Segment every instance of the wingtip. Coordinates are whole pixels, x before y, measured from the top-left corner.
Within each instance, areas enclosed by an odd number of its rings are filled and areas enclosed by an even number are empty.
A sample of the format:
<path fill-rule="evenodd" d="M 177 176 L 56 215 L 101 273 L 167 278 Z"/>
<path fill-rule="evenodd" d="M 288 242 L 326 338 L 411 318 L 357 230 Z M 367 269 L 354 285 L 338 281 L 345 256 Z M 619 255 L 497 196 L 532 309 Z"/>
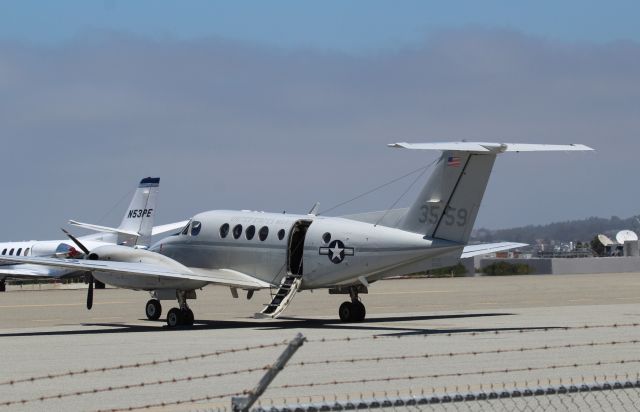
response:
<path fill-rule="evenodd" d="M 387 147 L 392 147 L 396 149 L 403 149 L 407 147 L 408 143 L 406 142 L 398 142 L 394 143 L 391 143 L 387 144 Z"/>

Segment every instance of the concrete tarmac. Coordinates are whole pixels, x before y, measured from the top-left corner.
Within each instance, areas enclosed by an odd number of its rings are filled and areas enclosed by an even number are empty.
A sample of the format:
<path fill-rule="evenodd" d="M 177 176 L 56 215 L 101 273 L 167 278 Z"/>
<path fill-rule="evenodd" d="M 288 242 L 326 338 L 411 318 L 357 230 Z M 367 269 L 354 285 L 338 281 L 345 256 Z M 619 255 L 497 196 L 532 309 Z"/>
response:
<path fill-rule="evenodd" d="M 197 322 L 192 328 L 168 329 L 163 321 L 149 321 L 143 316 L 147 293 L 114 289 L 96 290 L 93 310 L 85 310 L 86 290 L 13 291 L 0 294 L 0 402 L 29 401 L 0 408 L 10 410 L 100 410 L 140 406 L 234 393 L 253 388 L 264 371 L 243 372 L 272 363 L 283 350 L 282 346 L 226 354 L 210 355 L 216 351 L 281 342 L 302 333 L 309 339 L 265 393 L 261 403 L 277 402 L 339 397 L 426 390 L 452 390 L 457 386 L 474 390 L 491 385 L 507 385 L 599 377 L 630 374 L 634 379 L 640 369 L 640 304 L 640 273 L 632 274 L 529 276 L 388 280 L 371 285 L 370 294 L 361 296 L 368 313 L 365 323 L 347 324 L 337 321 L 337 308 L 345 298 L 322 291 L 300 292 L 279 320 L 255 320 L 252 315 L 271 299 L 266 291 L 256 293 L 252 300 L 233 299 L 227 288 L 207 286 L 191 304 Z M 203 358 L 11 384 L 6 381 L 74 371 L 163 360 L 205 354 Z M 229 395 L 200 402 L 151 408 L 161 410 L 188 410 L 230 406 Z M 174 379 L 178 381 L 158 385 L 149 383 Z M 164 314 L 174 302 L 163 302 Z M 97 393 L 76 395 L 72 394 L 98 389 Z M 121 384 L 140 387 L 117 389 Z M 56 399 L 34 400 L 44 396 Z"/>

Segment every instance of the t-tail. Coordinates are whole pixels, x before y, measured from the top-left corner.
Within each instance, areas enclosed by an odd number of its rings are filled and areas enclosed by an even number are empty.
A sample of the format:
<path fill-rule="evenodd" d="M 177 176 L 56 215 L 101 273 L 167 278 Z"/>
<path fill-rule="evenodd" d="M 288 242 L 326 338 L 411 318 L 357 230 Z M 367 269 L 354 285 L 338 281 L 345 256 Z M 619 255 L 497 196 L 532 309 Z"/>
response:
<path fill-rule="evenodd" d="M 131 246 L 149 246 L 151 239 L 154 221 L 154 215 L 159 189 L 160 178 L 147 177 L 141 180 L 135 193 L 118 229 L 119 229 L 117 244 L 121 244 Z M 132 236 L 128 233 L 136 233 L 138 236 Z"/>
<path fill-rule="evenodd" d="M 388 146 L 416 150 L 439 150 L 443 152 L 436 164 L 435 169 L 424 188 L 398 225 L 400 229 L 416 233 L 424 234 L 429 238 L 445 240 L 463 244 L 467 244 L 477 216 L 483 196 L 497 155 L 506 152 L 545 151 L 584 151 L 593 149 L 583 145 L 550 145 L 499 143 L 453 142 L 451 143 L 424 143 L 420 144 L 396 143 Z"/>
<path fill-rule="evenodd" d="M 154 216 L 159 188 L 160 178 L 147 177 L 141 180 L 125 213 L 121 223 L 117 228 L 102 226 L 79 222 L 72 220 L 68 221 L 72 225 L 99 232 L 113 234 L 116 238 L 114 242 L 121 245 L 144 247 L 148 247 L 150 243 L 153 232 Z"/>

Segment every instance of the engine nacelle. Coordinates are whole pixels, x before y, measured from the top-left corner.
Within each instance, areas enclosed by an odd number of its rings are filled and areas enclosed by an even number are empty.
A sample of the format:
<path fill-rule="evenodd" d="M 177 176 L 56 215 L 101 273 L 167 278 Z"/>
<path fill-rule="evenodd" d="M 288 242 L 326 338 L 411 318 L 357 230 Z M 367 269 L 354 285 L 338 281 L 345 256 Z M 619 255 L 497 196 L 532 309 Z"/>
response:
<path fill-rule="evenodd" d="M 32 256 L 48 257 L 67 258 L 77 258 L 82 256 L 82 252 L 72 245 L 65 243 L 61 243 L 57 241 L 40 241 L 33 244 L 30 254 Z"/>
<path fill-rule="evenodd" d="M 208 283 L 208 282 L 176 278 L 167 278 L 150 275 L 134 275 L 123 273 L 104 272 L 94 271 L 93 274 L 95 278 L 107 284 L 122 288 L 138 290 L 155 290 L 162 289 L 185 290 L 192 290 L 202 287 Z M 115 245 L 104 245 L 93 249 L 87 258 L 93 260 L 138 263 L 164 267 L 173 272 L 182 273 L 191 273 L 187 267 L 172 259 L 154 252 L 142 249 L 137 249 L 125 246 Z"/>
<path fill-rule="evenodd" d="M 79 258 L 84 254 L 73 246 L 63 243 L 61 243 L 57 248 L 55 252 L 55 257 L 66 259 L 64 258 Z"/>

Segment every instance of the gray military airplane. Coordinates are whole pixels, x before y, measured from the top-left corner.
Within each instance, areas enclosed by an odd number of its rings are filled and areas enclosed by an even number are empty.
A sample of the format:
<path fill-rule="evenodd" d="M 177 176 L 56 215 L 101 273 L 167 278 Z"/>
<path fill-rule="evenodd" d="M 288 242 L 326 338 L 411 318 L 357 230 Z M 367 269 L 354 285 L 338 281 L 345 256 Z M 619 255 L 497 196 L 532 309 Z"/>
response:
<path fill-rule="evenodd" d="M 241 211 L 214 210 L 195 215 L 180 233 L 160 240 L 147 251 L 115 245 L 98 246 L 90 250 L 80 241 L 71 237 L 85 253 L 85 260 L 34 257 L 0 256 L 0 260 L 90 271 L 98 280 L 117 287 L 149 291 L 153 297 L 146 304 L 146 314 L 149 319 L 159 319 L 161 311 L 160 300 L 177 300 L 179 307 L 171 309 L 166 316 L 169 327 L 193 324 L 195 318 L 186 301 L 196 298 L 196 290 L 210 284 L 230 287 L 235 298 L 239 289 L 246 290 L 248 299 L 258 289 L 275 288 L 272 300 L 257 316 L 274 318 L 281 314 L 299 290 L 328 289 L 330 293 L 349 294 L 350 300 L 341 304 L 338 312 L 341 320 L 349 322 L 362 321 L 365 317 L 365 307 L 358 295 L 367 293 L 370 284 L 381 279 L 454 264 L 462 258 L 523 246 L 518 243 L 499 243 L 479 245 L 467 245 L 496 156 L 505 152 L 551 151 L 583 151 L 592 149 L 583 145 L 542 145 L 463 142 L 410 144 L 398 143 L 388 146 L 413 150 L 438 150 L 444 152 L 435 164 L 433 173 L 417 198 L 406 211 L 374 212 L 348 217 L 334 217 Z"/>

